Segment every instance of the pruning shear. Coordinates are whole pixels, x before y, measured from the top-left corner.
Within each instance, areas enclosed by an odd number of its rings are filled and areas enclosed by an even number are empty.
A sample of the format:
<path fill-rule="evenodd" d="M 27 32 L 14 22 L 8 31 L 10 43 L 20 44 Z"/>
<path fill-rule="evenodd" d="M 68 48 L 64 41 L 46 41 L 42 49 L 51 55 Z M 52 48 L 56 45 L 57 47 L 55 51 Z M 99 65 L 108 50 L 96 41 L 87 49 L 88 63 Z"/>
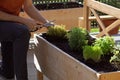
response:
<path fill-rule="evenodd" d="M 54 26 L 54 22 L 55 20 L 51 21 L 47 22 L 49 23 L 41 24 L 37 24 L 37 26 L 34 26 L 37 28 L 35 30 L 31 30 L 30 32 L 34 32 L 42 28 L 43 27 L 50 28 L 48 27 Z"/>

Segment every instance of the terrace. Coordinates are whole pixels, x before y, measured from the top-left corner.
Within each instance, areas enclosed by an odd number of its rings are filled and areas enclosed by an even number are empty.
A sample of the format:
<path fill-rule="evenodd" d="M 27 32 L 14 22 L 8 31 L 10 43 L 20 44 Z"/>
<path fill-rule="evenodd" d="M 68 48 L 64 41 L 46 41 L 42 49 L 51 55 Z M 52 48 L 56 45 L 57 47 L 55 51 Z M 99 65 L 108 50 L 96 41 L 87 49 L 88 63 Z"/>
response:
<path fill-rule="evenodd" d="M 33 4 L 36 5 L 34 6 L 40 10 L 41 14 L 50 20 L 55 20 L 56 22 L 56 24 L 63 24 L 67 26 L 66 29 L 72 29 L 70 28 L 78 26 L 86 28 L 87 30 L 91 32 L 92 30 L 92 29 L 96 28 L 101 27 L 103 31 L 99 32 L 97 32 L 96 37 L 101 37 L 103 35 L 109 35 L 108 32 L 120 24 L 120 14 L 119 16 L 120 10 L 120 6 L 116 6 L 116 5 L 120 5 L 120 1 L 119 0 L 112 0 L 116 3 L 112 4 L 108 1 L 113 1 L 111 0 L 84 0 L 84 8 L 83 5 L 83 0 L 64 0 L 33 0 Z M 28 62 L 29 78 L 30 78 L 29 80 L 48 80 L 44 75 L 44 79 L 43 78 L 43 74 L 39 72 L 38 71 L 34 65 L 34 39 L 32 36 L 30 43 L 30 48 L 28 54 Z M 116 19 L 116 21 L 112 23 L 112 24 L 107 27 L 109 28 L 105 28 L 105 25 L 101 21 L 105 19 Z M 38 34 L 46 31 L 46 28 L 41 28 L 43 29 L 37 31 L 37 32 L 32 33 L 34 36 L 34 34 Z M 28 18 L 28 16 L 23 12 L 21 12 L 20 16 Z M 118 33 L 114 35 L 116 40 L 120 40 L 118 35 L 119 35 Z M 105 5 L 103 4 L 99 4 L 97 1 L 103 2 L 107 4 Z M 98 11 L 103 12 L 98 14 L 97 10 Z M 107 5 L 108 4 L 109 2 L 109 5 Z M 108 6 L 111 5 L 113 6 Z M 41 79 L 40 77 L 41 75 Z M 75 4 L 72 4 L 73 3 Z"/>

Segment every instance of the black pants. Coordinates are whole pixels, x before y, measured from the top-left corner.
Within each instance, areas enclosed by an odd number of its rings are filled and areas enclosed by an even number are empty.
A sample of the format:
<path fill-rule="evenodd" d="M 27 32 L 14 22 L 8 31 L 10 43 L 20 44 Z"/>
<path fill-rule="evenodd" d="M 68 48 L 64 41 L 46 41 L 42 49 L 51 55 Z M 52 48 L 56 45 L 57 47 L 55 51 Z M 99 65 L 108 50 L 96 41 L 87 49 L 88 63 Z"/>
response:
<path fill-rule="evenodd" d="M 1 46 L 2 60 L 2 64 L 1 68 L 2 72 L 3 75 L 9 78 L 13 78 L 15 74 L 17 79 L 18 80 L 28 80 L 27 65 L 27 53 L 29 45 L 30 35 L 29 28 L 28 30 L 27 26 L 24 25 L 19 23 L 11 22 L 4 21 L 0 21 L 0 38 Z"/>

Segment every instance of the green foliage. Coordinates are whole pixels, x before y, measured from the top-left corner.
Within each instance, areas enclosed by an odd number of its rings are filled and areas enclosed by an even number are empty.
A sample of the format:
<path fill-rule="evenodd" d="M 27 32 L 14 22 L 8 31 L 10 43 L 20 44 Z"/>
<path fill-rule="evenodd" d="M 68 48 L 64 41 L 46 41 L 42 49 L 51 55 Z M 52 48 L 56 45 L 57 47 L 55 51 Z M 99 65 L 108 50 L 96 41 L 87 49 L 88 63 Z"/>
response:
<path fill-rule="evenodd" d="M 120 62 L 120 52 L 119 51 L 115 51 L 117 52 L 111 57 L 110 62 Z"/>
<path fill-rule="evenodd" d="M 101 47 L 102 50 L 104 54 L 107 54 L 112 52 L 115 45 L 115 42 L 113 38 L 108 36 L 106 36 L 96 39 L 96 42 L 95 40 L 94 46 L 97 46 Z"/>
<path fill-rule="evenodd" d="M 103 53 L 101 49 L 101 47 L 97 46 L 85 46 L 83 50 L 83 56 L 85 60 L 87 60 L 91 59 L 96 62 L 99 62 Z"/>
<path fill-rule="evenodd" d="M 99 28 L 97 27 L 93 28 L 92 27 L 90 32 L 92 33 L 97 32 L 99 32 Z"/>
<path fill-rule="evenodd" d="M 65 37 L 67 33 L 66 28 L 65 30 L 65 25 L 57 25 L 49 27 L 47 33 L 45 34 L 51 37 L 55 37 L 60 38 L 62 39 L 65 38 Z"/>
<path fill-rule="evenodd" d="M 113 52 L 113 56 L 111 57 L 110 62 L 120 62 L 120 46 L 116 45 L 114 48 Z"/>
<path fill-rule="evenodd" d="M 69 46 L 70 46 L 72 50 L 78 51 L 82 50 L 83 46 L 85 46 L 87 43 L 86 36 L 87 38 L 86 34 L 87 36 L 87 31 L 85 29 L 76 27 L 74 28 L 68 33 L 67 38 L 68 36 Z"/>
<path fill-rule="evenodd" d="M 118 68 L 120 71 L 120 48 L 118 48 L 116 47 L 113 52 L 114 54 L 110 59 L 110 63 L 114 65 L 114 67 Z"/>

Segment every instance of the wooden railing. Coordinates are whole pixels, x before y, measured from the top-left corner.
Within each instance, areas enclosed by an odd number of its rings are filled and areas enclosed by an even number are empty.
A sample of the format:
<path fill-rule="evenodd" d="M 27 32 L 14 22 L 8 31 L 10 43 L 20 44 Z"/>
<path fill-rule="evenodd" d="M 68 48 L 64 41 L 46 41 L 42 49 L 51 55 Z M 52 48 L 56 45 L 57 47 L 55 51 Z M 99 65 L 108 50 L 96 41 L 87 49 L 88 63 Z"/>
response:
<path fill-rule="evenodd" d="M 92 12 L 96 18 L 96 19 L 98 23 L 102 29 L 102 31 L 95 37 L 100 37 L 104 35 L 109 35 L 108 32 L 117 26 L 120 25 L 120 9 L 117 8 L 103 3 L 99 2 L 95 0 L 84 0 L 84 24 L 83 22 L 84 27 L 88 30 L 90 30 L 89 23 L 88 24 L 89 20 L 89 16 L 91 13 Z M 100 11 L 101 12 L 112 16 L 117 18 L 118 19 L 106 28 L 105 27 L 100 17 L 99 16 L 96 11 Z"/>
<path fill-rule="evenodd" d="M 47 3 L 45 4 L 54 3 L 59 3 L 72 2 L 81 2 L 82 4 L 83 0 L 33 0 L 33 3 L 36 4 L 43 4 Z"/>

